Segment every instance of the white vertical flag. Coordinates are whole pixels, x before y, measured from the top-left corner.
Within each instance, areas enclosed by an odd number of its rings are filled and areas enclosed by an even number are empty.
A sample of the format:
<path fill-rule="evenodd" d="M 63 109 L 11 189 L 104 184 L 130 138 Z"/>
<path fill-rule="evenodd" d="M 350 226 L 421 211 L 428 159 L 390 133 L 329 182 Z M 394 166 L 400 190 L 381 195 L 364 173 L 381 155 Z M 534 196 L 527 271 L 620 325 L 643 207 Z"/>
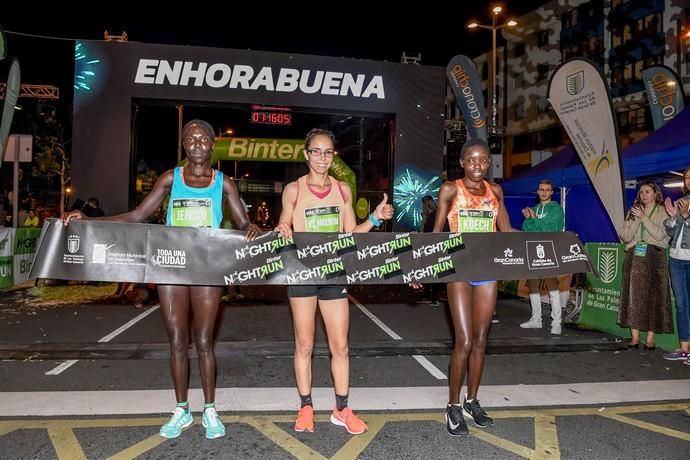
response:
<path fill-rule="evenodd" d="M 617 130 L 607 86 L 599 71 L 589 60 L 574 58 L 564 63 L 554 72 L 549 83 L 548 94 L 549 100 L 572 142 L 598 195 L 615 227 L 620 230 L 623 225 L 625 210 L 623 175 L 623 167 L 619 151 Z"/>

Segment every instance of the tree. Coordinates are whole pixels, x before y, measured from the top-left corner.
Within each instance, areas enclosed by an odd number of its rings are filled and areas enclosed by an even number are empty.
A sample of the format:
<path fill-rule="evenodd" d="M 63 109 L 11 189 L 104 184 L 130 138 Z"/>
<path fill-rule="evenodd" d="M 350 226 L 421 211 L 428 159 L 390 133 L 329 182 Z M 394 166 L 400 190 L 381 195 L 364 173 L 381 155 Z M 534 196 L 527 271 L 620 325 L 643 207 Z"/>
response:
<path fill-rule="evenodd" d="M 40 151 L 35 155 L 33 171 L 34 177 L 45 177 L 49 183 L 56 179 L 59 181 L 60 189 L 60 195 L 59 214 L 64 213 L 66 189 L 71 180 L 71 167 L 70 160 L 67 154 L 67 145 L 70 141 L 65 141 L 64 136 L 64 128 L 52 115 L 45 118 L 48 135 L 37 137 L 37 141 Z"/>

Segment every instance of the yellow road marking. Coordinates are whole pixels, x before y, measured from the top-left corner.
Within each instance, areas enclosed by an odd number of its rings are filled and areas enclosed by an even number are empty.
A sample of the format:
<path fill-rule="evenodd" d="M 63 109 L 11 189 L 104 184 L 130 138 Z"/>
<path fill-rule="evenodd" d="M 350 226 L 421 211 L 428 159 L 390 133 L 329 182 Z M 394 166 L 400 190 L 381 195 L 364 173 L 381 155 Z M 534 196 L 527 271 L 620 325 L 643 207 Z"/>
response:
<path fill-rule="evenodd" d="M 530 448 L 492 434 L 488 432 L 473 427 L 469 427 L 470 431 L 470 435 L 495 446 L 508 451 L 525 458 L 532 458 L 536 452 Z"/>
<path fill-rule="evenodd" d="M 347 459 L 358 458 L 362 452 L 371 442 L 376 436 L 387 421 L 385 415 L 371 416 L 363 416 L 364 417 L 368 426 L 368 431 L 359 435 L 353 437 L 337 452 L 330 458 L 337 460 L 343 460 Z"/>
<path fill-rule="evenodd" d="M 525 458 L 560 458 L 556 417 L 585 416 L 596 415 L 667 436 L 690 442 L 690 434 L 628 417 L 624 414 L 677 411 L 690 413 L 690 403 L 672 403 L 629 406 L 608 406 L 581 408 L 558 408 L 491 411 L 493 419 L 522 418 L 533 418 L 535 430 L 535 449 L 518 444 L 485 431 L 470 427 L 470 434 L 478 439 Z M 0 437 L 19 429 L 46 429 L 59 458 L 80 459 L 86 456 L 73 430 L 77 428 L 91 428 L 161 426 L 168 418 L 154 417 L 130 417 L 119 419 L 115 418 L 99 419 L 40 419 L 0 420 Z M 312 449 L 280 427 L 276 423 L 293 423 L 294 415 L 268 415 L 226 415 L 221 417 L 225 423 L 243 423 L 251 426 L 285 450 L 298 458 L 325 459 L 324 455 Z M 387 422 L 407 422 L 434 421 L 444 425 L 443 410 L 430 412 L 382 413 L 366 414 L 362 416 L 369 425 L 369 432 L 351 438 L 332 458 L 337 459 L 356 458 L 367 448 Z M 131 458 L 142 455 L 164 442 L 164 438 L 154 435 L 125 449 L 110 458 L 117 459 Z M 329 422 L 330 415 L 321 413 L 315 416 L 315 422 Z"/>
<path fill-rule="evenodd" d="M 288 452 L 297 458 L 320 459 L 326 458 L 318 452 L 312 449 L 273 423 L 271 416 L 265 416 L 263 417 L 252 417 L 245 421 L 245 422 L 254 428 Z"/>
<path fill-rule="evenodd" d="M 690 441 L 690 434 L 655 424 L 616 414 L 602 414 L 599 416 L 614 420 L 646 430 L 654 432 L 671 437 L 674 437 L 686 441 Z"/>
<path fill-rule="evenodd" d="M 48 434 L 59 459 L 73 460 L 86 459 L 86 457 L 79 442 L 72 429 L 66 426 L 61 426 L 58 425 L 48 428 Z"/>
<path fill-rule="evenodd" d="M 131 446 L 116 454 L 110 457 L 109 460 L 126 460 L 136 458 L 141 455 L 158 446 L 168 439 L 156 434 L 144 440 Z"/>
<path fill-rule="evenodd" d="M 559 446 L 556 422 L 556 417 L 551 415 L 537 415 L 534 420 L 535 432 L 535 452 L 534 459 L 560 459 L 560 450 Z"/>

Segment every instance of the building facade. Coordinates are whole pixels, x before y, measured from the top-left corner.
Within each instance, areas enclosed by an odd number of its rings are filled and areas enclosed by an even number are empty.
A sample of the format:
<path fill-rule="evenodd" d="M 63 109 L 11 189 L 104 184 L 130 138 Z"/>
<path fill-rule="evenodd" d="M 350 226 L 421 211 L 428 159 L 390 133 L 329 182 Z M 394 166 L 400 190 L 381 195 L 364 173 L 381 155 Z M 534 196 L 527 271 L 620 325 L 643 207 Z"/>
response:
<path fill-rule="evenodd" d="M 499 131 L 503 134 L 502 145 L 503 177 L 509 177 L 533 166 L 559 151 L 570 142 L 547 99 L 548 82 L 555 68 L 572 57 L 586 57 L 599 67 L 609 86 L 618 121 L 621 149 L 646 136 L 653 128 L 647 100 L 641 77 L 641 70 L 650 65 L 663 64 L 676 71 L 687 95 L 690 88 L 690 40 L 684 36 L 690 29 L 690 0 L 554 0 L 519 18 L 517 27 L 502 29 L 497 52 L 497 107 Z M 485 87 L 490 85 L 489 71 L 490 51 L 474 59 Z M 448 110 L 447 117 L 460 116 Z"/>

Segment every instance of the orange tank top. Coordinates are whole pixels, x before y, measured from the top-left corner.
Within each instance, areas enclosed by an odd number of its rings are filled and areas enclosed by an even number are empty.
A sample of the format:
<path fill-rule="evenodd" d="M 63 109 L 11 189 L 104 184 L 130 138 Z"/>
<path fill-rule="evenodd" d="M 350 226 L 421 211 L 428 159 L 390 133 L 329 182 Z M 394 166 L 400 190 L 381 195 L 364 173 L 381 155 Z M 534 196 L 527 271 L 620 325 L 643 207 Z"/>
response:
<path fill-rule="evenodd" d="M 307 183 L 307 176 L 302 176 L 297 180 L 298 191 L 293 216 L 293 225 L 294 231 L 301 232 L 343 232 L 343 224 L 341 210 L 345 205 L 344 193 L 338 180 L 329 175 L 330 189 L 322 193 L 312 189 Z"/>
<path fill-rule="evenodd" d="M 455 181 L 457 191 L 447 218 L 451 232 L 469 233 L 480 232 L 495 232 L 497 216 L 499 208 L 499 202 L 488 181 L 483 181 L 486 191 L 484 195 L 480 196 L 472 194 L 465 186 L 461 178 Z"/>

